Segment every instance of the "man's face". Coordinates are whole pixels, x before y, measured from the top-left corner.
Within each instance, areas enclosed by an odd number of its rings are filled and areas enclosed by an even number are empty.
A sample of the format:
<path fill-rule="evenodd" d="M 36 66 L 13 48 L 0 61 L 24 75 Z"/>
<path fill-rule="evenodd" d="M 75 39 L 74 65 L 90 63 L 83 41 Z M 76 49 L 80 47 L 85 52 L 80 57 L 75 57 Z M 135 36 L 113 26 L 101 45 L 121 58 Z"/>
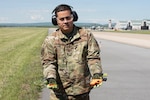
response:
<path fill-rule="evenodd" d="M 57 12 L 57 16 L 56 20 L 57 18 L 57 23 L 59 27 L 62 31 L 64 33 L 70 33 L 73 29 L 73 16 L 70 11 L 71 10 L 67 10 L 63 11 Z"/>

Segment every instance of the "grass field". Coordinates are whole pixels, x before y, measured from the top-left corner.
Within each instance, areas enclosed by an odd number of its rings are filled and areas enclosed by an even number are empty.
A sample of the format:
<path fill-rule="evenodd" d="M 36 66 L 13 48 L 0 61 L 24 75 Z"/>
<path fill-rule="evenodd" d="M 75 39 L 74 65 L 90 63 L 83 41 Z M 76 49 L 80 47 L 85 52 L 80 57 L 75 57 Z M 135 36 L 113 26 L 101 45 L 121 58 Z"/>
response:
<path fill-rule="evenodd" d="M 0 76 L 0 100 L 38 100 L 38 96 L 41 89 L 40 87 L 34 84 L 40 82 L 43 76 L 42 75 L 42 68 L 40 64 L 40 53 L 41 45 L 47 33 L 48 28 L 33 28 L 35 27 L 29 28 L 24 28 L 19 27 L 17 28 L 0 28 Z"/>

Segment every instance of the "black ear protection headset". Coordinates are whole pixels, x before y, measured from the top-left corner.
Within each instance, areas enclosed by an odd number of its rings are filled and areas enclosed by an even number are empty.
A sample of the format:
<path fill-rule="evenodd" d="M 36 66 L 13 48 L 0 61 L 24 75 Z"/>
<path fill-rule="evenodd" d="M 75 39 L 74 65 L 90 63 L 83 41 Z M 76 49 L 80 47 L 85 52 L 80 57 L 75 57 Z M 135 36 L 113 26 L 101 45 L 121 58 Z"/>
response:
<path fill-rule="evenodd" d="M 52 24 L 54 25 L 58 25 L 57 22 L 56 16 L 57 17 L 56 15 L 57 11 L 58 13 L 60 8 L 60 7 L 64 6 L 65 7 L 69 10 L 70 10 L 72 15 L 73 15 L 73 21 L 77 21 L 78 20 L 78 16 L 75 10 L 74 12 L 72 9 L 73 7 L 70 6 L 65 4 L 60 4 L 62 5 L 58 5 L 52 12 L 52 15 L 54 13 L 56 14 L 52 16 Z M 62 11 L 66 9 L 64 9 L 62 10 L 59 11 Z"/>

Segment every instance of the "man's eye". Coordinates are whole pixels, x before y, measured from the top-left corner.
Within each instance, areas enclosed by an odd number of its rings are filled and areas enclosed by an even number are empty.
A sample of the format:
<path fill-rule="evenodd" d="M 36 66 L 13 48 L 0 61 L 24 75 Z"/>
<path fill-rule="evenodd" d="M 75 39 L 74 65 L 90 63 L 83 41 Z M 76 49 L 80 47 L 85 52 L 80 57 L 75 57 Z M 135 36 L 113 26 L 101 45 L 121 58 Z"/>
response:
<path fill-rule="evenodd" d="M 72 19 L 71 18 L 70 16 L 65 18 L 68 20 Z"/>
<path fill-rule="evenodd" d="M 64 18 L 60 18 L 59 20 L 64 21 Z"/>

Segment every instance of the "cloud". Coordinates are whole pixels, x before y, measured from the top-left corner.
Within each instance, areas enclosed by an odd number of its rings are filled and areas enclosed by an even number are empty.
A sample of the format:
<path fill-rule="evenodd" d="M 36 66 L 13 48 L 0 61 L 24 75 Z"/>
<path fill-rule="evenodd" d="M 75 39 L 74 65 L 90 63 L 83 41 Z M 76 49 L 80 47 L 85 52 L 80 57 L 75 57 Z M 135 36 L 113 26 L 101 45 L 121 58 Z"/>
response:
<path fill-rule="evenodd" d="M 108 19 L 103 19 L 99 18 L 95 19 L 97 18 L 85 18 L 87 19 L 83 18 L 85 19 L 79 19 L 82 20 L 84 22 L 97 23 L 107 23 L 108 21 Z"/>
<path fill-rule="evenodd" d="M 30 16 L 31 20 L 41 20 L 39 21 L 44 20 L 44 17 L 40 15 L 32 15 Z"/>
<path fill-rule="evenodd" d="M 79 12 L 84 13 L 90 13 L 97 12 L 97 9 L 77 9 L 78 12 L 81 13 Z"/>
<path fill-rule="evenodd" d="M 49 10 L 44 9 L 42 10 L 29 10 L 28 13 L 29 16 L 32 21 L 41 21 L 45 20 L 45 17 L 44 16 L 49 13 Z"/>
<path fill-rule="evenodd" d="M 30 10 L 29 13 L 49 13 L 50 11 L 45 9 L 43 10 Z"/>
<path fill-rule="evenodd" d="M 0 17 L 0 23 L 7 22 L 8 20 L 8 18 L 6 17 Z"/>

